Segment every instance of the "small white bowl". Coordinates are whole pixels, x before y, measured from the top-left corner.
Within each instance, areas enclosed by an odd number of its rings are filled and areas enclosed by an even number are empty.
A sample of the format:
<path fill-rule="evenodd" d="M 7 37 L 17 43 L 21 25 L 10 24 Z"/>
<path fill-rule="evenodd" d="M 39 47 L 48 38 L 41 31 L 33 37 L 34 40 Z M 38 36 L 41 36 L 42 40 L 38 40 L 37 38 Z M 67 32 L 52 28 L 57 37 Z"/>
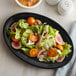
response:
<path fill-rule="evenodd" d="M 41 0 L 36 4 L 32 6 L 28 7 L 30 6 L 25 6 L 21 4 L 18 0 L 15 0 L 18 5 L 23 8 L 34 8 L 40 5 L 42 1 L 43 0 Z"/>

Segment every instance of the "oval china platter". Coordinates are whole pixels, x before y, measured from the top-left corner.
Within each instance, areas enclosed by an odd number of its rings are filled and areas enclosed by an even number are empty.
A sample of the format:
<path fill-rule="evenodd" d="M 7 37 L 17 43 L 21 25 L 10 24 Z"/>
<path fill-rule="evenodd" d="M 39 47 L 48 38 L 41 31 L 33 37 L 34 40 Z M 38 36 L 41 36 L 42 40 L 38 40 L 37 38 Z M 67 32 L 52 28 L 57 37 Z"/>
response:
<path fill-rule="evenodd" d="M 53 69 L 61 67 L 67 64 L 67 62 L 68 64 L 71 59 L 73 54 L 73 44 L 71 39 L 68 34 L 60 25 L 61 24 L 59 24 L 53 20 L 47 17 L 34 13 L 30 13 L 26 12 L 28 13 L 24 12 L 26 13 L 19 13 L 14 15 L 7 19 L 7 20 L 4 25 L 3 30 L 3 34 L 5 42 L 12 53 L 16 55 L 16 56 L 25 62 L 26 62 L 34 66 L 47 69 Z M 16 22 L 20 19 L 27 19 L 29 17 L 34 17 L 35 19 L 39 19 L 40 20 L 44 23 L 45 22 L 47 22 L 47 24 L 52 26 L 54 28 L 58 30 L 59 30 L 60 33 L 64 41 L 71 45 L 72 46 L 71 49 L 72 50 L 69 54 L 67 58 L 66 56 L 65 58 L 62 62 L 58 63 L 60 62 L 54 62 L 54 63 L 50 61 L 51 62 L 42 62 L 40 61 L 36 58 L 32 58 L 23 53 L 21 50 L 17 50 L 13 48 L 12 48 L 11 44 L 11 40 L 9 39 L 7 34 L 6 29 L 11 26 L 14 22 Z"/>

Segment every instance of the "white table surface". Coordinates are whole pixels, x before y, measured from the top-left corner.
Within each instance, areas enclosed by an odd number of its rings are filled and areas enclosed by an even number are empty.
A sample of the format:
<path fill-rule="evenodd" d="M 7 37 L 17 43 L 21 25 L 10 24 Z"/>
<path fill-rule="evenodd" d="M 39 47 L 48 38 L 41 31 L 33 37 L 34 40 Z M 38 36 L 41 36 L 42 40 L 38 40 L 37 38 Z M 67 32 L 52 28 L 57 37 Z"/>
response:
<path fill-rule="evenodd" d="M 46 69 L 42 69 L 34 67 L 24 62 L 19 59 L 14 55 L 10 52 L 3 39 L 3 36 L 2 31 L 4 23 L 7 19 L 7 18 L 16 13 L 23 12 L 32 12 L 41 14 L 46 16 L 56 21 L 61 24 L 62 28 L 63 27 L 68 33 L 71 27 L 72 22 L 75 20 L 76 20 L 76 9 L 74 9 L 73 13 L 69 14 L 71 15 L 66 16 L 62 16 L 58 14 L 57 10 L 57 6 L 50 6 L 44 1 L 46 0 L 43 0 L 42 4 L 38 7 L 33 9 L 24 9 L 20 7 L 16 4 L 14 0 L 0 0 L 0 76 L 52 76 L 56 73 L 53 73 L 56 71 L 49 69 L 51 70 Z M 74 7 L 76 7 L 76 1 L 74 0 Z"/>

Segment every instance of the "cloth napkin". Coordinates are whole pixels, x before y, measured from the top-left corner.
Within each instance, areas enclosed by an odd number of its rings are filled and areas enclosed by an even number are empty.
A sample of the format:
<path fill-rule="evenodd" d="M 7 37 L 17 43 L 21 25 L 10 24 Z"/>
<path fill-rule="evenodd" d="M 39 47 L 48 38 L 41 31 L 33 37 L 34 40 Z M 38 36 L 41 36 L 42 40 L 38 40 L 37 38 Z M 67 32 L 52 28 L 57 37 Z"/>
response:
<path fill-rule="evenodd" d="M 70 32 L 70 36 L 73 42 L 74 47 L 74 51 L 73 56 L 71 60 L 68 64 L 61 68 L 57 69 L 55 76 L 76 76 L 76 21 L 74 21 L 72 25 L 71 31 Z"/>

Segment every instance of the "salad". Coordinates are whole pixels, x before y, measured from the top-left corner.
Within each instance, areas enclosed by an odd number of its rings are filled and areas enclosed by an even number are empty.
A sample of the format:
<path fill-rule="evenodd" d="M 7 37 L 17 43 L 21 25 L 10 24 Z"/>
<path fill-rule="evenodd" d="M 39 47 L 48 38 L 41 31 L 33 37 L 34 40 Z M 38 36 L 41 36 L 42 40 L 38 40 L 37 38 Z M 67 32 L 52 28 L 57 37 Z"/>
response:
<path fill-rule="evenodd" d="M 21 19 L 14 23 L 8 28 L 7 29 L 7 33 L 11 41 L 11 46 L 15 49 L 20 49 L 20 50 L 17 51 L 20 51 L 21 50 L 22 52 L 27 55 L 33 58 L 35 57 L 40 61 L 45 62 L 50 62 L 48 61 L 56 62 L 54 61 L 58 62 L 62 62 L 65 58 L 66 57 L 68 57 L 68 55 L 71 51 L 71 45 L 70 45 L 66 42 L 64 42 L 59 32 L 60 31 L 56 29 L 51 26 L 47 25 L 47 23 L 43 23 L 39 20 L 32 17 L 28 17 L 27 19 Z"/>

